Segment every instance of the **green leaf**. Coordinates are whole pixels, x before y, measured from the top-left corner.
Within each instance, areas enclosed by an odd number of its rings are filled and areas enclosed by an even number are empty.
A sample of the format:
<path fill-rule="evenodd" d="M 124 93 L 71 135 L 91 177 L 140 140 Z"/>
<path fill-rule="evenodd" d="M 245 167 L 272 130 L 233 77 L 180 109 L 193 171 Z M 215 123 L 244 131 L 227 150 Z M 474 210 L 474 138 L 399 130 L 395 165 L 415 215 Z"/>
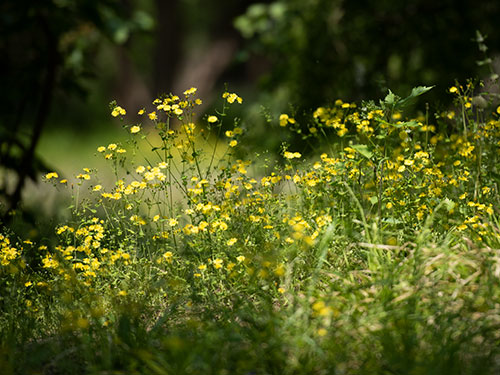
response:
<path fill-rule="evenodd" d="M 396 96 L 394 94 L 391 90 L 388 90 L 389 92 L 387 96 L 385 97 L 384 102 L 386 104 L 390 105 L 394 104 L 396 100 Z"/>
<path fill-rule="evenodd" d="M 426 93 L 436 86 L 429 86 L 431 87 L 423 86 L 419 86 L 413 88 L 409 96 L 401 100 L 397 103 L 399 107 L 405 106 L 406 105 L 410 102 L 417 97 Z"/>
<path fill-rule="evenodd" d="M 411 127 L 417 127 L 421 125 L 417 122 L 412 120 L 413 121 L 404 122 L 396 124 L 390 123 L 380 119 L 376 120 L 386 125 L 391 126 L 396 128 Z"/>
<path fill-rule="evenodd" d="M 371 204 L 374 205 L 378 203 L 378 197 L 376 196 L 372 196 L 370 199 Z"/>
<path fill-rule="evenodd" d="M 368 150 L 368 146 L 366 145 L 352 145 L 351 147 L 363 156 L 367 158 L 368 159 L 372 159 L 370 158 L 374 155 L 373 154 L 372 152 Z"/>

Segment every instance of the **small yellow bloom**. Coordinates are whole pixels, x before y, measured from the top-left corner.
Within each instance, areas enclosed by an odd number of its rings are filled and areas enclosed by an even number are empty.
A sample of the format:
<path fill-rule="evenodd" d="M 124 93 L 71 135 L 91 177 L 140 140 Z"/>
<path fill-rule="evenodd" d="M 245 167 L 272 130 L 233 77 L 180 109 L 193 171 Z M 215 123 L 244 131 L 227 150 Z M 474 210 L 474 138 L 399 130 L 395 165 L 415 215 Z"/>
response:
<path fill-rule="evenodd" d="M 130 130 L 131 133 L 133 134 L 137 133 L 141 130 L 140 126 L 135 125 L 137 126 L 132 126 Z"/>
<path fill-rule="evenodd" d="M 453 86 L 451 88 L 450 86 L 449 92 L 452 93 L 456 93 L 458 91 L 457 87 Z"/>
<path fill-rule="evenodd" d="M 235 140 L 232 140 L 229 144 L 230 147 L 234 147 L 239 143 Z"/>
<path fill-rule="evenodd" d="M 497 113 L 500 114 L 500 106 L 498 106 L 496 110 Z"/>
<path fill-rule="evenodd" d="M 197 90 L 198 89 L 194 87 L 190 87 L 192 88 L 186 90 L 183 94 L 186 96 L 195 94 Z"/>
<path fill-rule="evenodd" d="M 300 153 L 296 152 L 288 152 L 288 151 L 284 153 L 284 157 L 288 159 L 299 158 L 302 156 Z"/>
<path fill-rule="evenodd" d="M 207 120 L 210 123 L 214 123 L 218 121 L 218 118 L 216 116 L 212 115 L 213 116 L 209 116 Z"/>
<path fill-rule="evenodd" d="M 237 242 L 237 238 L 232 238 L 228 240 L 226 244 L 228 245 L 226 246 L 232 246 Z"/>
<path fill-rule="evenodd" d="M 138 115 L 142 115 L 146 112 L 145 111 L 144 109 L 140 109 L 138 112 Z"/>
<path fill-rule="evenodd" d="M 317 331 L 318 336 L 321 336 L 322 337 L 326 335 L 327 334 L 327 330 L 324 328 L 319 328 Z"/>
<path fill-rule="evenodd" d="M 157 116 L 155 111 L 154 111 L 150 113 L 149 112 L 148 116 L 150 120 L 157 120 L 158 117 Z"/>
<path fill-rule="evenodd" d="M 53 178 L 57 178 L 59 177 L 57 173 L 55 172 L 49 172 L 51 173 L 47 173 L 45 176 L 46 179 L 49 180 Z"/>
<path fill-rule="evenodd" d="M 102 185 L 96 185 L 95 187 L 94 185 L 93 191 L 100 191 L 102 189 Z"/>
<path fill-rule="evenodd" d="M 118 292 L 118 296 L 126 296 L 128 295 L 127 291 L 123 290 L 121 290 Z"/>
<path fill-rule="evenodd" d="M 107 148 L 107 149 L 112 151 L 116 149 L 117 147 L 117 145 L 113 143 L 112 143 L 108 145 Z"/>
<path fill-rule="evenodd" d="M 97 148 L 97 151 L 101 153 L 105 151 L 106 149 L 106 147 L 102 146 L 101 146 Z"/>
<path fill-rule="evenodd" d="M 281 127 L 285 127 L 288 124 L 289 120 L 289 116 L 286 114 L 281 114 L 279 118 L 279 123 Z"/>
<path fill-rule="evenodd" d="M 246 259 L 245 256 L 241 255 L 237 257 L 236 260 L 241 263 L 242 262 Z"/>
<path fill-rule="evenodd" d="M 120 115 L 124 115 L 126 114 L 126 110 L 119 106 L 116 106 L 113 110 L 111 114 L 114 117 L 116 117 Z"/>

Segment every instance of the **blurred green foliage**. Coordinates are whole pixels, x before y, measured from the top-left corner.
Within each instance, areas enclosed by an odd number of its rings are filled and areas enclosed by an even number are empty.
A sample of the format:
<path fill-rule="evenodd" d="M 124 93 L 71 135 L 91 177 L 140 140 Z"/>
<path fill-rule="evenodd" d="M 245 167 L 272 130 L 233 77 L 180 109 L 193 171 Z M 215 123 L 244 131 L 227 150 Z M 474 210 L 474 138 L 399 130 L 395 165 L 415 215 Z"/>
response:
<path fill-rule="evenodd" d="M 82 99 L 87 91 L 84 81 L 95 76 L 94 57 L 102 41 L 107 39 L 117 44 L 125 43 L 132 32 L 153 27 L 153 20 L 147 13 L 133 10 L 132 4 L 114 0 L 99 1 L 95 0 L 12 1 L 8 0 L 0 3 L 0 56 L 0 86 L 5 89 L 0 92 L 0 158 L 1 172 L 0 193 L 4 206 L 1 211 L 5 214 L 4 221 L 8 221 L 10 217 L 9 212 L 18 208 L 25 183 L 28 178 L 36 181 L 38 173 L 49 169 L 36 154 L 36 149 L 54 104 L 54 98 L 58 95 L 66 97 L 76 95 Z"/>
<path fill-rule="evenodd" d="M 443 100 L 444 88 L 456 79 L 462 80 L 482 73 L 476 61 L 482 58 L 474 39 L 477 29 L 489 37 L 487 43 L 494 53 L 499 53 L 500 37 L 496 30 L 500 4 L 496 1 L 482 1 L 478 3 L 462 0 L 446 0 L 442 1 L 422 0 L 403 2 L 396 0 L 370 1 L 312 0 L 281 0 L 268 3 L 257 3 L 250 6 L 245 14 L 235 19 L 235 26 L 247 40 L 248 51 L 268 60 L 272 68 L 263 82 L 264 88 L 271 91 L 285 89 L 288 94 L 288 100 L 304 109 L 310 109 L 331 102 L 339 97 L 350 100 L 358 100 L 362 97 L 381 97 L 390 88 L 399 93 L 406 94 L 412 87 L 420 85 L 435 85 L 439 88 L 430 95 L 432 100 Z"/>

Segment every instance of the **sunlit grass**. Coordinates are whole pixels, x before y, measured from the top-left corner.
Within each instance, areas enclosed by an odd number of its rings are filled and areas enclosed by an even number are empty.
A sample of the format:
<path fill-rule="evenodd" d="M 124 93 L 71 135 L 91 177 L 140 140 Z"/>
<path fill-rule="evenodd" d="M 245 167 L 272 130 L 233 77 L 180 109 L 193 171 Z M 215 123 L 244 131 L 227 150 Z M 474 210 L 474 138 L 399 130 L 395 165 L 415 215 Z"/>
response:
<path fill-rule="evenodd" d="M 500 141 L 500 107 L 476 108 L 472 105 L 473 84 L 449 88 L 457 106 L 441 113 L 407 116 L 406 105 L 432 88 L 417 87 L 404 99 L 390 92 L 381 102 L 347 103 L 341 100 L 315 110 L 308 124 L 301 124 L 286 112 L 271 121 L 269 132 L 287 130 L 325 152 L 308 154 L 284 144 L 277 162 L 239 153 L 252 126 L 230 118 L 230 110 L 243 100 L 233 93 L 223 93 L 221 109 L 194 124 L 192 113 L 200 103 L 192 88 L 179 97 L 171 95 L 157 99 L 141 124 L 128 124 L 126 110 L 113 102 L 110 113 L 124 124 L 119 136 L 113 132 L 90 137 L 77 148 L 53 134 L 43 141 L 42 151 L 62 167 L 45 175 L 48 184 L 73 195 L 69 218 L 52 229 L 57 240 L 36 242 L 7 233 L 1 235 L 0 264 L 2 295 L 0 366 L 8 371 L 52 373 L 222 374 L 237 373 L 274 374 L 331 373 L 492 374 L 498 371 L 500 354 L 500 247 L 498 177 Z M 62 161 L 54 149 L 56 144 L 76 154 Z M 92 158 L 78 159 L 79 152 L 91 154 Z"/>

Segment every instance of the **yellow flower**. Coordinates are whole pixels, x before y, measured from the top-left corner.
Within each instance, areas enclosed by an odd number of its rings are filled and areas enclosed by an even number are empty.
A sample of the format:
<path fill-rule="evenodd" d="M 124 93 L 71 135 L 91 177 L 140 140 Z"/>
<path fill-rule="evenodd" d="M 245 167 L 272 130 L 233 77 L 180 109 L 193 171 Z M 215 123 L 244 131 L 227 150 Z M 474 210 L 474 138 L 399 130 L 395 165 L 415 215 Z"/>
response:
<path fill-rule="evenodd" d="M 156 120 L 158 118 L 155 111 L 154 111 L 150 113 L 149 112 L 148 116 L 150 120 Z"/>
<path fill-rule="evenodd" d="M 457 87 L 453 86 L 451 88 L 450 86 L 449 92 L 452 93 L 456 93 L 458 91 Z"/>
<path fill-rule="evenodd" d="M 97 148 L 97 151 L 101 153 L 105 151 L 106 149 L 106 147 L 102 146 L 101 146 Z"/>
<path fill-rule="evenodd" d="M 133 134 L 137 133 L 141 130 L 140 126 L 135 125 L 137 126 L 132 126 L 130 130 L 131 133 Z"/>
<path fill-rule="evenodd" d="M 299 158 L 302 156 L 300 153 L 296 152 L 288 152 L 288 151 L 284 153 L 284 157 L 288 159 Z"/>
<path fill-rule="evenodd" d="M 213 261 L 214 268 L 218 269 L 222 268 L 223 260 L 219 258 L 218 258 Z"/>
<path fill-rule="evenodd" d="M 241 263 L 242 262 L 246 259 L 245 256 L 241 255 L 237 257 L 236 260 Z"/>
<path fill-rule="evenodd" d="M 496 110 L 497 113 L 500 114 L 500 106 L 498 106 Z"/>
<path fill-rule="evenodd" d="M 322 337 L 326 335 L 327 334 L 327 330 L 324 328 L 319 328 L 317 331 L 318 336 L 321 336 Z"/>
<path fill-rule="evenodd" d="M 218 121 L 218 118 L 216 116 L 212 115 L 213 116 L 209 116 L 207 120 L 210 123 L 214 123 Z"/>
<path fill-rule="evenodd" d="M 183 92 L 185 93 L 182 93 L 186 96 L 195 94 L 197 90 L 197 88 L 193 87 L 191 87 L 191 88 Z"/>
<path fill-rule="evenodd" d="M 201 271 L 206 270 L 207 266 L 204 264 L 202 264 L 198 266 L 198 269 Z"/>
<path fill-rule="evenodd" d="M 226 246 L 232 246 L 237 242 L 237 238 L 232 238 L 228 240 L 226 244 L 228 245 Z"/>
<path fill-rule="evenodd" d="M 142 115 L 146 112 L 145 111 L 144 109 L 140 109 L 138 112 L 138 115 Z"/>
<path fill-rule="evenodd" d="M 126 114 L 126 110 L 119 106 L 116 106 L 113 110 L 111 114 L 113 117 L 117 117 L 119 115 L 124 115 Z"/>
<path fill-rule="evenodd" d="M 279 118 L 279 123 L 281 127 L 285 127 L 290 121 L 291 123 L 289 116 L 286 114 L 281 114 Z M 291 120 L 293 120 L 292 118 Z"/>
<path fill-rule="evenodd" d="M 234 147 L 236 146 L 238 142 L 236 140 L 232 140 L 229 144 L 230 147 Z"/>
<path fill-rule="evenodd" d="M 120 296 L 126 296 L 128 295 L 127 291 L 123 290 L 120 290 L 117 295 Z"/>
<path fill-rule="evenodd" d="M 116 149 L 117 147 L 117 145 L 113 143 L 112 143 L 108 145 L 107 148 L 107 149 L 112 151 Z"/>
<path fill-rule="evenodd" d="M 53 178 L 57 178 L 59 177 L 57 173 L 55 172 L 49 172 L 51 173 L 47 173 L 45 176 L 46 179 L 49 180 Z"/>
<path fill-rule="evenodd" d="M 94 185 L 93 191 L 99 191 L 103 188 L 102 187 L 101 185 L 96 185 L 95 187 Z"/>

